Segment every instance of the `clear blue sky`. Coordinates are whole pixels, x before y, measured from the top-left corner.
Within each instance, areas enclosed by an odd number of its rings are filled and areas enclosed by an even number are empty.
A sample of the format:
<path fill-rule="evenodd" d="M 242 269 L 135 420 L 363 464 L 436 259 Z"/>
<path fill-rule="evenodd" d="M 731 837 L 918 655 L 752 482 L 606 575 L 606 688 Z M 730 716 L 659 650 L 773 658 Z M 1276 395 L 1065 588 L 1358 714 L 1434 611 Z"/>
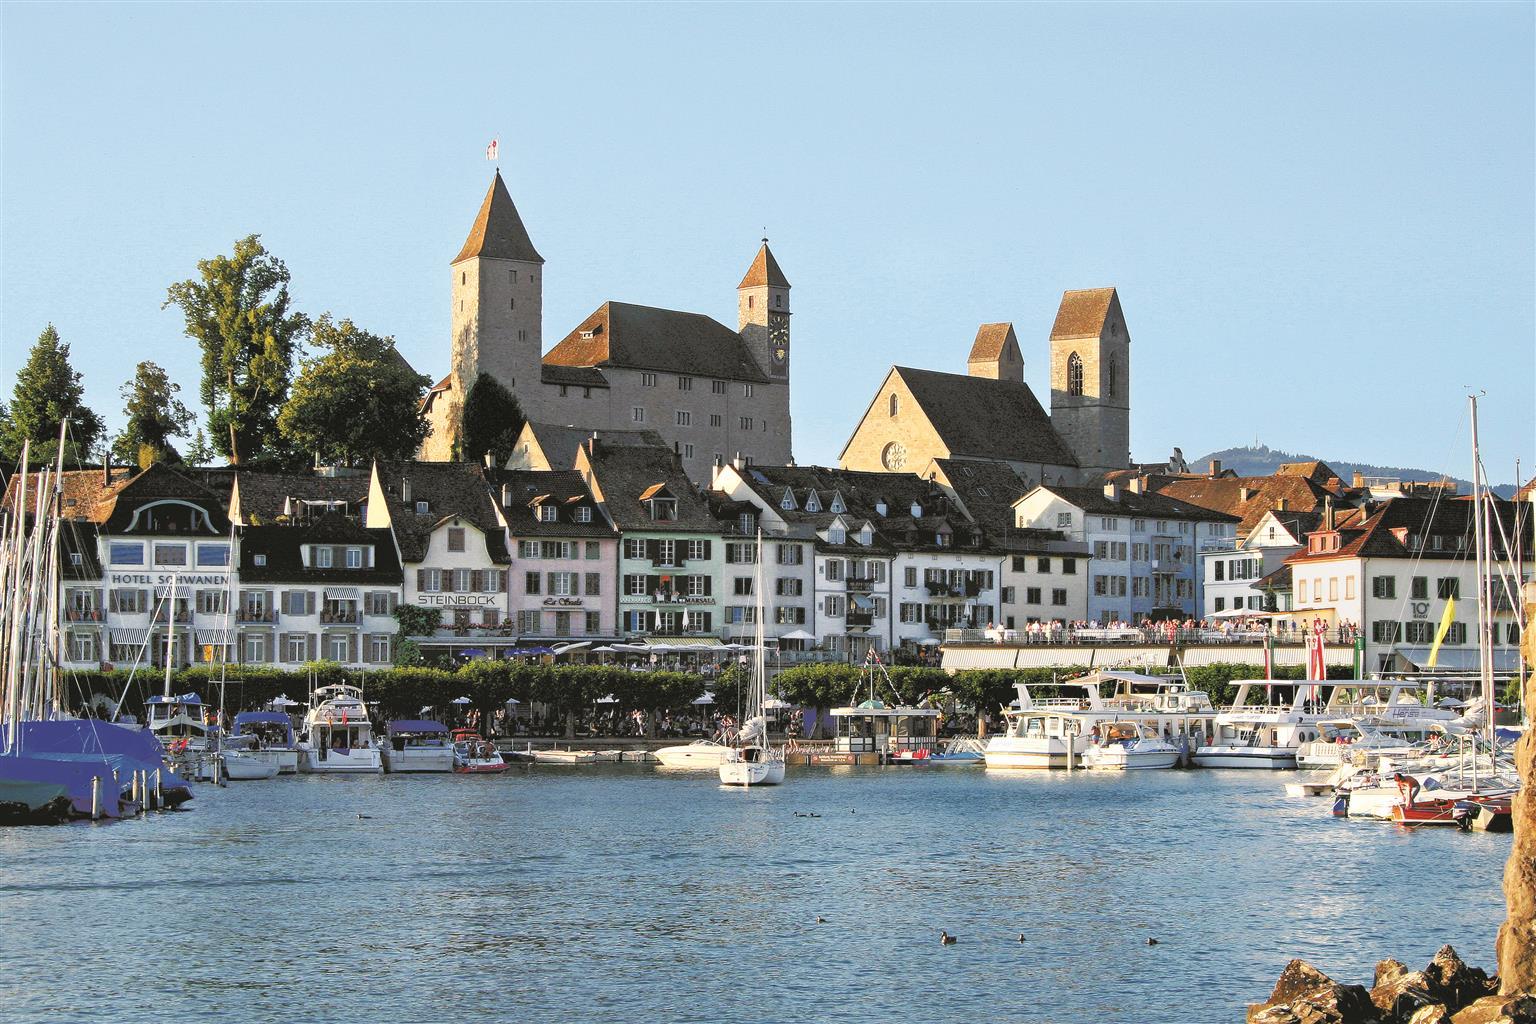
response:
<path fill-rule="evenodd" d="M 1533 5 L 1479 4 L 812 6 L 5 5 L 3 31 L 3 249 L 0 253 L 0 394 L 48 320 L 71 345 L 93 406 L 121 426 L 119 388 L 141 358 L 162 362 L 195 405 L 198 357 L 174 310 L 160 310 L 166 286 L 252 231 L 289 264 L 300 309 L 334 312 L 396 339 L 414 366 L 435 377 L 447 370 L 449 269 L 490 177 L 482 148 L 499 136 L 504 175 L 545 260 L 545 343 L 549 346 L 607 298 L 704 312 L 735 326 L 734 289 L 765 226 L 794 289 L 793 410 L 798 461 L 832 462 L 891 362 L 961 372 L 978 322 L 1013 320 L 1036 393 L 1047 397 L 1048 331 L 1062 289 L 1117 285 L 1133 338 L 1133 455 L 1144 460 L 1253 442 L 1336 458 L 1467 472 L 1465 386 L 1484 387 L 1485 457 L 1500 482 L 1536 462 Z"/>

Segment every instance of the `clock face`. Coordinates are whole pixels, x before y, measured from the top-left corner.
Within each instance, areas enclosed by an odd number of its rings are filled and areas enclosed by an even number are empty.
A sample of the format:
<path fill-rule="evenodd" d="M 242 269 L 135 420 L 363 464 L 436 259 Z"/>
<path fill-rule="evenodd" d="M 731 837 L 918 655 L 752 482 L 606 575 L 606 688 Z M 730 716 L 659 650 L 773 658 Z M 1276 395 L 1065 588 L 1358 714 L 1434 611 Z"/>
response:
<path fill-rule="evenodd" d="M 768 329 L 773 370 L 777 373 L 784 373 L 788 353 L 789 332 L 787 316 L 780 314 L 770 314 Z"/>
<path fill-rule="evenodd" d="M 892 441 L 886 445 L 882 451 L 881 460 L 886 469 L 892 471 L 899 471 L 906 463 L 907 453 L 904 445 L 897 441 Z"/>

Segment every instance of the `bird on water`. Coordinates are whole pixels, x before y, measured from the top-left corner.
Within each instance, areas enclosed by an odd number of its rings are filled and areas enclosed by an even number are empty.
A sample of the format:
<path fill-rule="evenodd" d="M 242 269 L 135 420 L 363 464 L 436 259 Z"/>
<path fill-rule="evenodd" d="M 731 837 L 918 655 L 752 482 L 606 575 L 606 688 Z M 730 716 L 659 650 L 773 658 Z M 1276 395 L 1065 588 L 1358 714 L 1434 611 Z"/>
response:
<path fill-rule="evenodd" d="M 957 942 L 957 937 L 949 935 L 946 930 L 941 930 L 941 945 L 951 945 Z"/>

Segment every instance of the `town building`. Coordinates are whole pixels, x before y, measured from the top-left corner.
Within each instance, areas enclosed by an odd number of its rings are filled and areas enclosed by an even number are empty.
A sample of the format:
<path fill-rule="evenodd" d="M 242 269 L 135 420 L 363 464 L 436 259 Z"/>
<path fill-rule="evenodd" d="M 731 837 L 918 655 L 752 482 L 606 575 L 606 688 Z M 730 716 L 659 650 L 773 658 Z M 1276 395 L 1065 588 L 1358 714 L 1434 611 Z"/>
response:
<path fill-rule="evenodd" d="M 606 300 L 546 353 L 543 349 L 542 301 L 545 266 L 498 172 L 494 177 L 463 247 L 451 263 L 451 370 L 425 398 L 422 409 L 433 430 L 421 450 L 424 459 L 480 458 L 483 453 L 460 452 L 460 423 L 467 392 L 482 371 L 514 393 L 526 419 L 584 430 L 651 429 L 676 446 L 684 470 L 697 482 L 707 482 L 715 459 L 741 457 L 779 464 L 792 459 L 790 409 L 790 284 L 764 240 L 737 289 L 738 327 L 734 330 L 707 315 Z"/>
<path fill-rule="evenodd" d="M 1022 527 L 1056 530 L 1091 549 L 1091 580 L 1087 595 L 1087 619 L 1094 622 L 1138 624 L 1147 620 L 1194 617 L 1199 609 L 1197 545 L 1233 537 L 1239 518 L 1142 490 L 1135 481 L 1129 487 L 1110 482 L 1102 487 L 1037 487 L 1015 503 L 1015 523 Z"/>
<path fill-rule="evenodd" d="M 842 468 L 870 471 L 914 472 L 935 459 L 1003 461 L 1030 484 L 1081 484 L 1129 465 L 1130 338 L 1114 288 L 1064 292 L 1051 333 L 1051 403 L 1049 416 L 1024 380 L 1024 363 L 1012 323 L 981 324 L 967 360 L 966 375 L 896 366 L 889 371 L 839 457 Z"/>

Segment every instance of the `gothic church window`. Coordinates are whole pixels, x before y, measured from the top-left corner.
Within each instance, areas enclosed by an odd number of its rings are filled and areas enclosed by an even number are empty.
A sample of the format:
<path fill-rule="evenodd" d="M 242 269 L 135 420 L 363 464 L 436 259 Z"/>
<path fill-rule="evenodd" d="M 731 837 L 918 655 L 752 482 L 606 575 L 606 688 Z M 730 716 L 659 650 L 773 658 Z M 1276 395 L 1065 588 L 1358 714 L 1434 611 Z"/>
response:
<path fill-rule="evenodd" d="M 896 393 L 892 393 L 889 397 L 889 416 L 896 417 L 899 412 L 899 398 Z"/>
<path fill-rule="evenodd" d="M 1110 398 L 1114 398 L 1117 392 L 1118 378 L 1118 363 L 1116 359 L 1112 357 L 1108 362 L 1107 366 L 1106 383 L 1106 397 Z"/>
<path fill-rule="evenodd" d="M 1080 397 L 1083 393 L 1083 371 L 1082 362 L 1077 353 L 1073 352 L 1069 357 L 1067 364 L 1067 391 L 1069 395 Z"/>

